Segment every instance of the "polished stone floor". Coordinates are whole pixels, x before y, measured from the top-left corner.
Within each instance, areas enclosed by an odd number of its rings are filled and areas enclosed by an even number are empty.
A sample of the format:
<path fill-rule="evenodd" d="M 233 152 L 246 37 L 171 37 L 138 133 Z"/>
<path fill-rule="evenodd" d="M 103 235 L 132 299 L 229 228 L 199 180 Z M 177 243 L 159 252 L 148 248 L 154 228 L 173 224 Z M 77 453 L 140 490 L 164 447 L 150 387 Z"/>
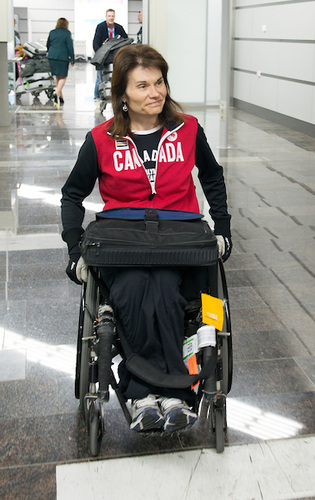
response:
<path fill-rule="evenodd" d="M 41 95 L 41 105 L 34 105 L 30 95 L 23 95 L 21 105 L 11 112 L 12 125 L 0 129 L 0 458 L 0 499 L 52 499 L 56 497 L 56 469 L 63 464 L 81 463 L 89 459 L 86 431 L 74 394 L 74 372 L 80 288 L 68 280 L 64 272 L 67 261 L 66 248 L 60 237 L 60 190 L 72 167 L 87 131 L 105 119 L 93 107 L 94 70 L 88 65 L 78 63 L 70 72 L 64 93 L 65 105 L 61 112 L 48 105 L 45 95 Z M 308 439 L 315 434 L 314 404 L 315 384 L 315 243 L 315 139 L 231 108 L 228 148 L 223 147 L 219 113 L 216 108 L 204 109 L 187 110 L 199 118 L 215 155 L 224 168 L 231 214 L 234 250 L 225 266 L 230 298 L 233 337 L 234 367 L 233 384 L 228 399 L 228 416 L 227 448 L 280 440 L 285 443 L 301 437 Z M 213 449 L 215 444 L 202 418 L 191 430 L 174 436 L 145 438 L 130 431 L 114 396 L 108 406 L 107 433 L 102 442 L 100 459 L 122 459 L 135 456 Z M 86 203 L 87 223 L 102 206 L 96 189 Z M 206 210 L 198 185 L 201 208 Z M 224 468 L 224 453 L 219 459 Z"/>

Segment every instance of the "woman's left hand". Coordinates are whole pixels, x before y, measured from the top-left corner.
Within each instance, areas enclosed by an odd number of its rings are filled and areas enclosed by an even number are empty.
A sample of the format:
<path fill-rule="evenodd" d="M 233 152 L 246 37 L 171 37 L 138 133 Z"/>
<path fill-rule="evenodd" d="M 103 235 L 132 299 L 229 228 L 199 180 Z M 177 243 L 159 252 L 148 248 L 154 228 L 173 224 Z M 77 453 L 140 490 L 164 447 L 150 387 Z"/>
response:
<path fill-rule="evenodd" d="M 226 262 L 230 255 L 232 250 L 233 245 L 232 242 L 231 238 L 224 236 L 220 235 L 216 235 L 219 252 L 219 256 L 221 257 L 223 262 Z"/>

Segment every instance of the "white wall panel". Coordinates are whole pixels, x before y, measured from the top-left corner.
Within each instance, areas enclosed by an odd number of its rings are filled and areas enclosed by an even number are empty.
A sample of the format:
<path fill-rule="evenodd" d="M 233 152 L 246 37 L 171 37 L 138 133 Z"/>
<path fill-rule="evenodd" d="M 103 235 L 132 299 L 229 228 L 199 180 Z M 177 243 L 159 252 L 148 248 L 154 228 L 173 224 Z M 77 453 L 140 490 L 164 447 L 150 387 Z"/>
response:
<path fill-rule="evenodd" d="M 278 91 L 278 81 L 274 79 L 263 77 L 259 77 L 255 75 L 249 75 L 251 82 L 251 103 L 258 106 L 275 111 L 277 107 Z"/>
<path fill-rule="evenodd" d="M 167 59 L 168 33 L 168 25 L 169 21 L 167 13 L 167 0 L 149 0 L 149 44 L 157 50 Z M 178 47 L 178 43 L 176 46 Z"/>
<path fill-rule="evenodd" d="M 211 0 L 208 4 L 208 35 L 207 58 L 207 78 L 206 101 L 208 105 L 218 104 L 220 100 L 220 70 L 221 48 L 221 0 Z"/>
<path fill-rule="evenodd" d="M 150 10 L 149 15 L 150 22 L 149 31 L 149 43 L 163 54 L 169 65 L 169 81 L 173 98 L 182 103 L 204 104 L 206 97 L 206 56 L 207 34 L 207 0 L 199 0 L 197 9 L 191 9 L 191 0 L 150 0 L 149 6 Z M 197 26 L 193 33 L 193 37 L 190 36 L 190 30 Z M 194 26 L 191 26 L 191 18 L 193 12 Z"/>
<path fill-rule="evenodd" d="M 278 81 L 278 97 L 277 112 L 287 115 L 297 119 L 312 123 L 312 109 L 311 105 L 312 101 L 313 88 L 308 85 L 302 85 L 292 82 L 282 81 Z"/>
<path fill-rule="evenodd" d="M 236 71 L 234 75 L 234 97 L 240 100 L 247 102 L 251 102 L 251 75 L 249 74 L 243 73 Z"/>
<path fill-rule="evenodd" d="M 240 37 L 245 38 L 252 38 L 253 36 L 252 29 L 252 25 L 253 13 L 252 9 L 246 9 L 242 10 L 238 10 L 234 11 L 235 19 L 235 36 L 236 38 Z"/>
<path fill-rule="evenodd" d="M 279 3 L 279 0 L 235 0 L 235 7 L 253 6 L 268 3 L 268 4 L 273 3 Z"/>
<path fill-rule="evenodd" d="M 47 0 L 44 2 L 41 0 L 14 0 L 14 7 L 25 7 L 32 8 L 45 11 L 47 7 L 48 9 L 53 7 L 61 13 L 57 16 L 59 17 L 63 17 L 61 12 L 65 9 L 73 9 L 74 5 L 74 0 Z"/>
<path fill-rule="evenodd" d="M 56 24 L 57 20 L 59 17 L 64 17 L 70 21 L 74 21 L 74 10 L 72 9 L 63 9 L 62 14 L 62 16 L 60 15 L 60 11 L 57 9 L 53 9 L 51 5 L 49 9 L 45 9 L 45 11 L 43 14 L 43 10 L 35 9 L 29 9 L 29 13 L 31 14 L 32 21 L 50 21 L 54 27 Z"/>
<path fill-rule="evenodd" d="M 238 99 L 266 109 L 310 123 L 315 123 L 315 90 L 312 86 L 299 84 L 292 82 L 261 77 L 261 79 L 254 75 L 239 72 L 235 72 L 234 98 Z"/>
<path fill-rule="evenodd" d="M 13 41 L 14 37 L 13 22 L 13 12 L 12 1 L 8 2 L 7 0 L 5 1 L 1 0 L 0 7 L 0 42 L 4 42 Z"/>
<path fill-rule="evenodd" d="M 276 74 L 278 73 L 278 60 L 279 58 L 278 53 L 280 48 L 278 43 L 266 43 L 252 42 L 248 42 L 252 48 L 251 54 L 252 54 L 251 66 L 251 70 L 256 72 L 260 71 L 261 73 Z"/>
<path fill-rule="evenodd" d="M 191 15 L 191 0 L 172 0 L 168 2 L 168 18 L 169 22 L 168 39 L 168 62 L 170 66 L 170 82 L 172 90 L 176 100 L 180 102 L 201 103 L 205 103 L 206 91 L 205 87 L 206 81 L 206 58 L 207 26 L 207 0 L 199 0 L 198 5 L 198 9 L 194 9 L 194 25 L 199 28 L 194 30 L 193 38 L 187 37 L 187 30 L 194 27 L 190 25 Z"/>
<path fill-rule="evenodd" d="M 241 10 L 238 12 L 246 12 L 246 10 L 251 10 L 253 15 L 252 22 L 252 36 L 255 38 L 263 38 L 304 39 L 314 39 L 315 31 L 314 23 L 315 15 L 315 2 L 299 2 L 299 3 L 268 6 L 258 8 Z M 266 26 L 266 32 L 261 31 L 263 26 Z"/>
<path fill-rule="evenodd" d="M 142 8 L 142 0 L 128 0 L 128 9 L 129 13 L 133 12 L 137 12 L 138 13 Z"/>
<path fill-rule="evenodd" d="M 315 82 L 315 44 L 290 43 L 288 48 L 282 44 L 278 47 L 277 62 L 278 74 L 287 77 L 311 82 Z M 314 19 L 314 25 L 315 23 L 315 17 Z"/>
<path fill-rule="evenodd" d="M 273 2 L 269 0 L 236 0 L 235 4 L 238 8 L 234 11 L 235 29 L 235 37 L 240 39 L 234 41 L 234 57 L 233 66 L 238 69 L 251 72 L 242 76 L 239 71 L 234 71 L 234 87 L 233 96 L 238 99 L 288 116 L 314 124 L 314 86 L 302 82 L 315 82 L 315 43 L 306 43 L 307 40 L 315 40 L 315 1 L 307 2 Z M 268 74 L 273 77 L 257 76 L 257 72 Z M 246 93 L 241 87 L 241 83 L 250 92 Z"/>
<path fill-rule="evenodd" d="M 236 68 L 253 71 L 260 71 L 264 73 L 300 80 L 309 81 L 314 81 L 315 73 L 315 44 L 292 43 L 288 44 L 275 42 L 269 42 L 263 43 L 255 41 L 239 40 L 235 40 L 235 54 L 234 65 Z"/>
<path fill-rule="evenodd" d="M 52 22 L 50 21 L 31 21 L 32 31 L 34 33 L 47 33 L 47 38 L 49 33 L 49 32 L 54 29 L 56 25 L 57 19 Z M 74 23 L 69 22 L 69 29 L 73 34 L 74 27 Z"/>
<path fill-rule="evenodd" d="M 138 24 L 140 28 L 140 26 L 138 20 L 138 11 L 134 11 L 136 12 L 129 12 L 128 19 L 128 23 L 131 24 L 131 23 Z"/>
<path fill-rule="evenodd" d="M 259 78 L 255 75 L 246 73 L 236 72 L 235 75 L 235 84 L 234 97 L 240 100 L 274 111 L 276 111 L 277 105 L 277 80 L 269 79 L 263 77 Z"/>
<path fill-rule="evenodd" d="M 235 37 L 269 38 L 300 39 L 314 39 L 315 31 L 314 23 L 315 13 L 315 2 L 282 3 L 284 5 L 270 5 L 271 2 L 265 2 L 269 5 L 256 7 L 254 5 L 260 5 L 264 2 L 259 1 L 255 2 L 244 2 L 246 5 L 254 8 L 243 8 L 235 10 L 236 20 L 236 26 Z M 266 26 L 266 32 L 261 28 Z M 240 6 L 238 1 L 236 6 Z"/>
<path fill-rule="evenodd" d="M 237 68 L 249 70 L 253 70 L 253 56 L 252 58 L 253 43 L 252 41 L 242 40 L 236 40 L 234 44 L 234 62 L 233 66 Z"/>

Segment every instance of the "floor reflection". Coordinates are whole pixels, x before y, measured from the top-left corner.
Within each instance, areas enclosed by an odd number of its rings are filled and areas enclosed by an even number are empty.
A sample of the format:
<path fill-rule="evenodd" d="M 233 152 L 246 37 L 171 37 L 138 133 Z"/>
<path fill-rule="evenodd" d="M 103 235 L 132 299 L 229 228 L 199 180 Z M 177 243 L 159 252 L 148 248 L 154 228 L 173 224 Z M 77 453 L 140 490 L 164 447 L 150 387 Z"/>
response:
<path fill-rule="evenodd" d="M 85 426 L 74 395 L 73 385 L 80 292 L 80 288 L 68 280 L 64 272 L 67 264 L 67 250 L 60 236 L 60 190 L 74 165 L 80 148 L 88 131 L 106 119 L 94 105 L 93 95 L 96 72 L 90 64 L 77 64 L 71 70 L 64 90 L 65 106 L 58 111 L 40 95 L 41 104 L 33 103 L 30 95 L 22 95 L 22 102 L 11 114 L 11 126 L 0 131 L 0 409 L 1 475 L 0 493 L 14 490 L 13 498 L 31 497 L 40 477 L 41 498 L 56 498 L 55 468 L 57 462 L 67 463 L 89 458 Z M 218 108 L 186 110 L 197 116 L 207 135 L 214 154 L 223 166 L 232 216 L 233 252 L 225 266 L 230 298 L 234 353 L 234 369 L 232 389 L 228 397 L 228 424 L 227 441 L 228 445 L 254 443 L 270 439 L 314 434 L 315 356 L 314 274 L 315 270 L 313 174 L 315 139 L 239 111 L 231 109 L 229 149 L 220 149 L 220 117 Z M 112 397 L 108 413 L 108 431 L 101 450 L 101 458 L 163 453 L 167 451 L 212 448 L 216 445 L 203 420 L 188 433 L 163 439 L 138 437 L 130 432 L 115 397 Z M 102 207 L 97 186 L 85 204 L 87 224 Z M 197 192 L 202 212 L 207 209 L 196 177 Z"/>

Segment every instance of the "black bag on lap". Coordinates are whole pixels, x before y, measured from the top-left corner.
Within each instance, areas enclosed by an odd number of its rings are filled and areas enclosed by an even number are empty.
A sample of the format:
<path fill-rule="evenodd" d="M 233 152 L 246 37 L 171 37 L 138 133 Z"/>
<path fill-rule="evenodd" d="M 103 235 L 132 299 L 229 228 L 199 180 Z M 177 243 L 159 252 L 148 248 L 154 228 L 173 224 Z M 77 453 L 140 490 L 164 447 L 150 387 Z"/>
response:
<path fill-rule="evenodd" d="M 217 241 L 214 234 L 201 214 L 181 211 L 156 209 L 132 208 L 104 210 L 97 214 L 96 219 L 87 226 L 81 244 L 81 253 L 87 265 L 125 267 L 136 266 L 140 267 L 147 266 L 207 266 L 216 262 L 218 258 Z"/>

